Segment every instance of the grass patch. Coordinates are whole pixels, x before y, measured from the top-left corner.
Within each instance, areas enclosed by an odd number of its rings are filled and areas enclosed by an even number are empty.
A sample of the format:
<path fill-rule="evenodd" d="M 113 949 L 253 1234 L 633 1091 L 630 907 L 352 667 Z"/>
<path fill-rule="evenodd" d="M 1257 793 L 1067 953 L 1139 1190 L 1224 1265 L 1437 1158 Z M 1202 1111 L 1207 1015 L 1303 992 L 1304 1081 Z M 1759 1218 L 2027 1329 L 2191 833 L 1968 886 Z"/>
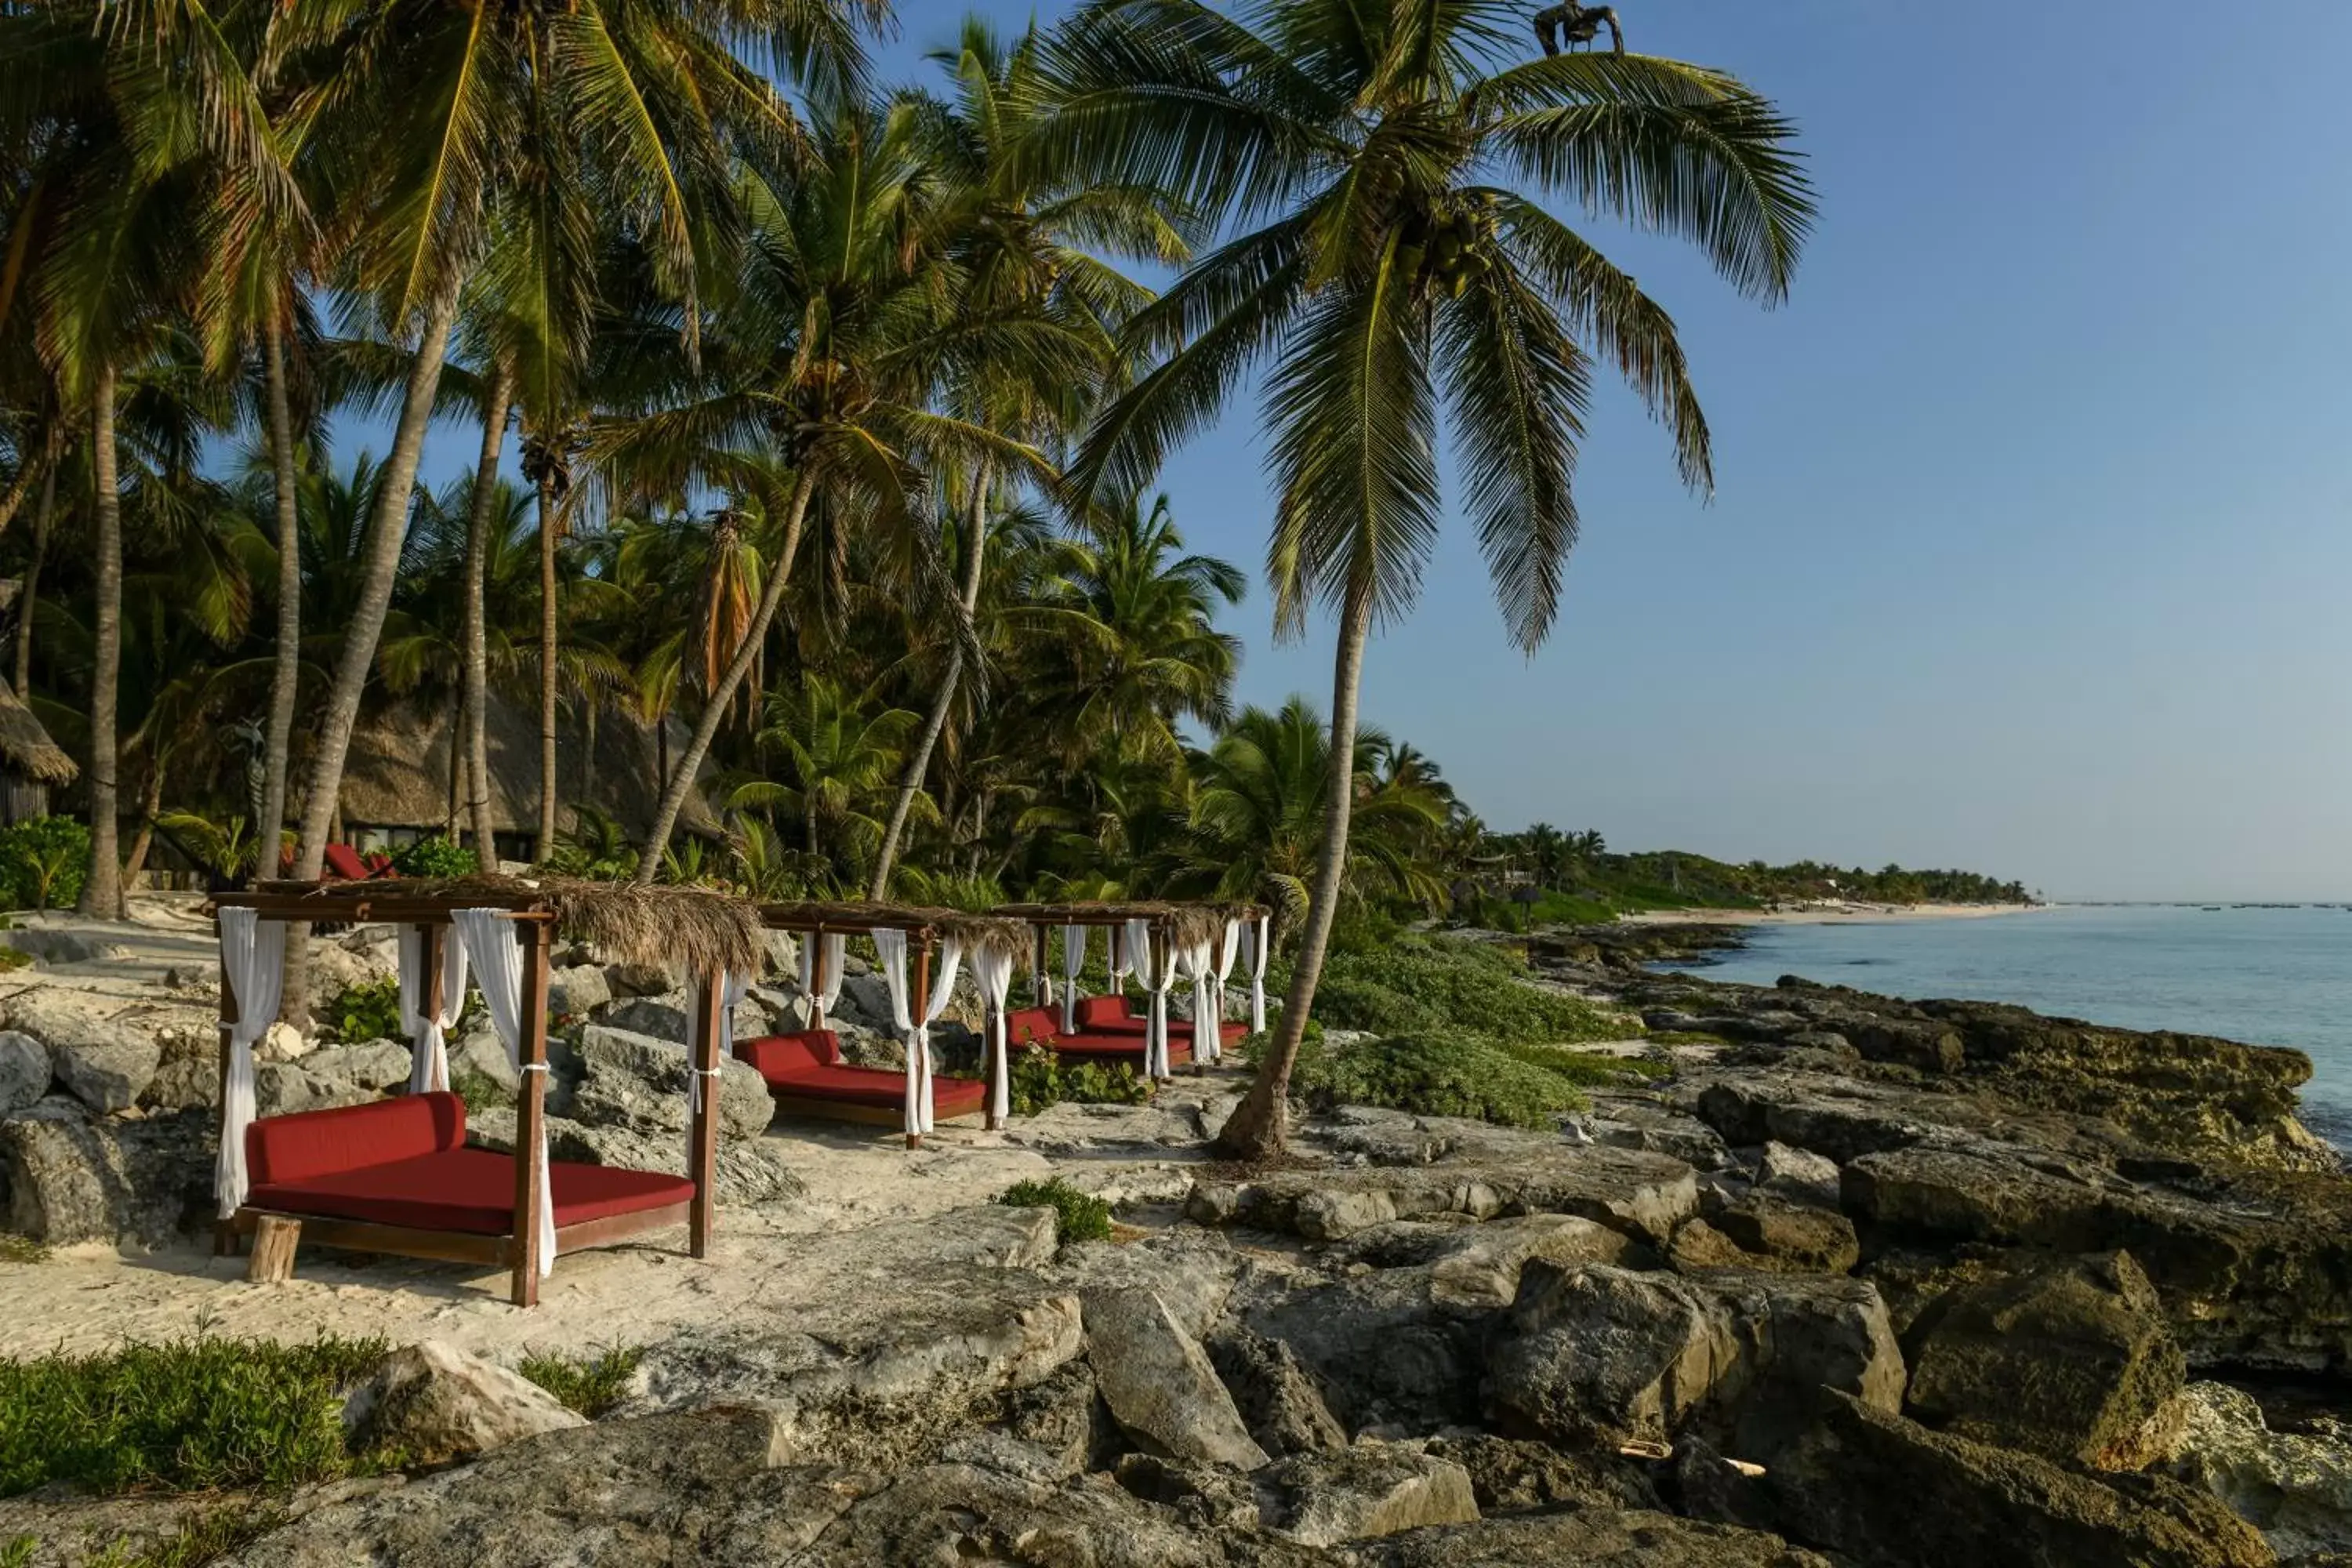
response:
<path fill-rule="evenodd" d="M 478 1068 L 468 1067 L 452 1072 L 449 1089 L 472 1111 L 514 1106 L 517 1099 L 516 1090 L 508 1088 Z"/>
<path fill-rule="evenodd" d="M 994 1202 L 1005 1206 L 1048 1207 L 1055 1212 L 1057 1242 L 1066 1245 L 1075 1241 L 1108 1239 L 1111 1233 L 1111 1209 L 1108 1202 L 1082 1192 L 1062 1177 L 1045 1181 L 1024 1181 L 1006 1189 Z"/>
<path fill-rule="evenodd" d="M 1465 1033 L 1515 1044 L 1561 1044 L 1623 1038 L 1640 1032 L 1639 1024 L 1596 1004 L 1527 984 L 1525 956 L 1495 944 L 1406 934 L 1380 948 L 1338 952 L 1328 957 L 1313 1002 L 1316 1017 L 1327 1026 L 1387 1036 Z"/>
<path fill-rule="evenodd" d="M 148 1489 L 189 1490 L 255 1487 L 276 1489 L 341 1478 L 361 1466 L 345 1449 L 341 1415 L 343 1391 L 383 1361 L 386 1341 L 323 1336 L 303 1346 L 201 1337 L 151 1344 L 134 1343 L 89 1356 L 58 1354 L 0 1363 L 0 1496 L 12 1496 L 60 1480 L 108 1494 Z"/>
<path fill-rule="evenodd" d="M 31 954 L 11 946 L 0 946 L 0 973 L 11 972 L 31 966 L 36 962 Z M 0 1556 L 0 1568 L 8 1568 L 8 1560 L 4 1556 Z"/>
<path fill-rule="evenodd" d="M 608 1413 L 626 1398 L 635 1374 L 644 1357 L 642 1348 L 614 1346 L 591 1356 L 577 1357 L 556 1353 L 533 1354 L 524 1359 L 518 1369 L 521 1376 L 552 1394 L 566 1406 L 592 1421 Z"/>
<path fill-rule="evenodd" d="M 121 1539 L 85 1559 L 86 1568 L 196 1568 L 249 1546 L 286 1522 L 289 1516 L 276 1503 L 261 1500 L 212 1510 L 179 1528 L 173 1534 L 140 1550 Z M 9 1560 L 0 1552 L 0 1568 L 9 1568 Z"/>
<path fill-rule="evenodd" d="M 1316 1042 L 1303 1046 L 1293 1072 L 1293 1092 L 1325 1110 L 1339 1105 L 1381 1107 L 1420 1114 L 1465 1118 L 1534 1130 L 1551 1130 L 1562 1116 L 1586 1108 L 1589 1102 L 1581 1086 L 1562 1065 L 1606 1059 L 1557 1051 L 1561 1066 L 1528 1060 L 1511 1047 L 1470 1034 L 1423 1034 L 1389 1037 L 1335 1048 Z"/>
<path fill-rule="evenodd" d="M 0 1232 L 0 1264 L 32 1265 L 45 1261 L 47 1256 L 47 1247 L 32 1238 L 16 1233 Z M 7 1568 L 5 1558 L 0 1558 L 0 1568 Z"/>
<path fill-rule="evenodd" d="M 1124 1104 L 1139 1104 L 1150 1100 L 1154 1087 L 1124 1063 L 1109 1067 L 1090 1061 L 1066 1068 L 1051 1051 L 1034 1045 L 1021 1051 L 1010 1064 L 1008 1089 L 1011 1110 L 1015 1115 L 1034 1115 L 1059 1102 Z"/>
<path fill-rule="evenodd" d="M 1631 1081 L 1646 1081 L 1672 1077 L 1675 1069 L 1667 1063 L 1645 1058 L 1630 1058 L 1545 1046 L 1499 1045 L 1496 1047 L 1525 1063 L 1549 1070 L 1582 1088 L 1622 1086 Z"/>

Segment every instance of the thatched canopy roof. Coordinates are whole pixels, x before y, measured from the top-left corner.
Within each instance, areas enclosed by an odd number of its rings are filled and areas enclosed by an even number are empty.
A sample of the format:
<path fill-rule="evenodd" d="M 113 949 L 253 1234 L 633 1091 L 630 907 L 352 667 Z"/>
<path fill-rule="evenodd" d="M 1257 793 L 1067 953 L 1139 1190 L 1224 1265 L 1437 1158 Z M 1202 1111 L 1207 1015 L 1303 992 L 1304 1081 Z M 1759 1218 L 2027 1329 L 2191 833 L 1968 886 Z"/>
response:
<path fill-rule="evenodd" d="M 437 829 L 448 820 L 451 759 L 457 727 L 446 708 L 401 704 L 375 715 L 353 733 L 342 783 L 341 804 L 345 821 L 359 826 Z M 583 803 L 613 817 L 634 839 L 648 832 L 658 805 L 656 777 L 663 758 L 652 727 L 608 710 L 598 716 L 592 752 L 587 724 L 569 703 L 559 714 L 557 780 L 561 826 L 573 826 L 573 806 Z M 488 703 L 486 733 L 493 824 L 499 832 L 534 832 L 538 824 L 540 741 L 535 707 L 502 699 L 494 690 Z M 688 795 L 680 826 L 703 834 L 717 831 L 716 817 L 698 790 Z M 667 759 L 674 767 L 689 738 L 684 724 L 672 721 Z"/>
<path fill-rule="evenodd" d="M 78 765 L 52 740 L 34 714 L 4 683 L 0 683 L 0 760 L 11 770 L 45 784 L 60 785 L 71 783 L 78 775 Z"/>
<path fill-rule="evenodd" d="M 701 888 L 595 882 L 552 877 L 521 878 L 481 875 L 449 879 L 387 879 L 364 881 L 262 882 L 253 892 L 220 895 L 216 906 L 257 908 L 268 919 L 437 923 L 460 908 L 492 908 L 549 915 L 561 935 L 591 944 L 614 961 L 697 973 L 756 973 L 766 952 L 763 930 L 756 907 L 740 899 Z"/>
<path fill-rule="evenodd" d="M 1169 934 L 1171 940 L 1185 946 L 1217 939 L 1229 921 L 1255 919 L 1267 911 L 1257 906 L 1239 903 L 1149 901 L 1088 901 L 1056 903 L 1027 903 L 1000 906 L 994 913 L 1034 925 L 1119 925 L 1134 920 L 1147 921 Z"/>
<path fill-rule="evenodd" d="M 1017 954 L 1024 951 L 1027 927 L 1018 920 L 939 908 L 878 902 L 845 900 L 774 903 L 760 906 L 761 919 L 772 929 L 799 931 L 824 931 L 855 933 L 878 927 L 936 938 L 955 937 L 966 949 L 983 948 Z"/>

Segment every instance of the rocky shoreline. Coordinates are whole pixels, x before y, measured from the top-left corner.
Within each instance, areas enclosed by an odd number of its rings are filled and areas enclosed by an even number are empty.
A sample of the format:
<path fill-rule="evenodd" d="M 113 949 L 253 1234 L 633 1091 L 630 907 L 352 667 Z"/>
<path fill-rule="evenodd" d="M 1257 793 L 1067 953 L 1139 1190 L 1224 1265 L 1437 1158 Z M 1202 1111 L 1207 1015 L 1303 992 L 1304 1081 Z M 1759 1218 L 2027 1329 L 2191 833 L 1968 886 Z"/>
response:
<path fill-rule="evenodd" d="M 793 1240 L 819 1288 L 792 1310 L 721 1316 L 649 1343 L 626 1403 L 593 1424 L 532 1413 L 499 1368 L 445 1348 L 402 1363 L 438 1463 L 298 1495 L 270 1534 L 226 1561 L 252 1564 L 1070 1563 L 1461 1568 L 1531 1563 L 1920 1568 L 1963 1563 L 2217 1565 L 2352 1563 L 2352 1444 L 2336 1422 L 2352 1361 L 2352 1184 L 2295 1115 L 2300 1054 L 2199 1037 L 2127 1032 L 1979 1003 L 1906 1003 L 1830 986 L 1734 986 L 1652 968 L 1739 942 L 1736 929 L 1653 925 L 1549 932 L 1528 941 L 1531 978 L 1638 1011 L 1651 1033 L 1614 1048 L 1672 1065 L 1672 1074 L 1609 1082 L 1556 1135 L 1357 1107 L 1310 1121 L 1284 1169 L 1222 1167 L 1203 1146 L 1244 1087 L 1234 1070 L 1182 1079 L 1153 1105 L 1065 1107 L 1011 1137 L 1121 1204 L 1114 1240 L 1058 1245 L 1050 1211 L 972 1205 Z M 654 1137 L 667 1095 L 659 997 L 604 997 L 573 1047 L 566 1104 L 586 1141 Z M 0 1539 L 84 1540 L 97 1510 L 135 1537 L 141 1503 L 36 1496 L 0 1501 Z M 728 1144 L 781 1211 L 820 1153 L 783 1131 L 751 1137 L 749 1105 Z M 142 1122 L 136 1097 L 117 1114 L 79 1107 L 83 1126 Z"/>

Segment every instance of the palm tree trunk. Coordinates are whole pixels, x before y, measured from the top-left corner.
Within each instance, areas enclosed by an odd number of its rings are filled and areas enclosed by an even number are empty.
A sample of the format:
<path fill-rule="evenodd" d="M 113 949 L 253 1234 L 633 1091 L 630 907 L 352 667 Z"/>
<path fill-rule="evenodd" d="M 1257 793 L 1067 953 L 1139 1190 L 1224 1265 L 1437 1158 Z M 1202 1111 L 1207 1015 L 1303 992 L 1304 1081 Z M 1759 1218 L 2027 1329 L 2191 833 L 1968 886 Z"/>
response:
<path fill-rule="evenodd" d="M 35 459 L 27 447 L 20 447 L 25 457 L 5 492 L 0 494 L 0 534 L 5 532 L 32 491 L 35 481 L 53 473 L 58 457 L 62 420 L 51 419 L 46 433 L 40 458 Z"/>
<path fill-rule="evenodd" d="M 58 464 L 52 463 L 43 481 L 41 498 L 36 510 L 32 547 L 20 594 L 14 657 L 14 689 L 20 699 L 29 701 L 34 616 L 39 579 L 50 537 L 56 497 Z"/>
<path fill-rule="evenodd" d="M 459 280 L 452 279 L 430 307 L 408 377 L 391 453 L 385 464 L 362 554 L 360 595 L 347 625 L 317 738 L 310 783 L 303 805 L 296 876 L 307 881 L 320 877 L 331 830 L 340 817 L 340 793 L 348 749 L 373 665 L 397 571 L 417 471 L 457 306 Z M 307 967 L 309 927 L 289 922 L 280 1016 L 300 1027 L 308 1022 Z"/>
<path fill-rule="evenodd" d="M 293 726 L 299 695 L 301 578 L 296 463 L 286 372 L 282 319 L 273 308 L 264 327 L 269 445 L 274 479 L 278 566 L 276 643 L 266 744 L 266 784 L 261 813 L 254 826 L 257 847 L 257 877 L 276 877 L 287 810 Z"/>
<path fill-rule="evenodd" d="M 966 564 L 961 596 L 961 620 L 940 685 L 916 747 L 900 779 L 877 859 L 867 898 L 877 901 L 884 900 L 911 804 L 927 773 L 929 759 L 949 716 L 961 671 L 966 639 L 970 637 L 982 579 L 984 555 L 987 498 L 992 479 L 992 459 L 983 457 L 978 471 L 967 524 Z"/>
<path fill-rule="evenodd" d="M 1360 677 L 1371 612 L 1371 594 L 1369 583 L 1350 583 L 1342 609 L 1336 655 L 1325 831 L 1302 940 L 1268 1059 L 1260 1068 L 1249 1092 L 1219 1134 L 1218 1147 L 1240 1159 L 1265 1160 L 1280 1154 L 1287 1139 L 1287 1090 L 1326 955 L 1341 891 L 1354 791 L 1354 753 Z"/>
<path fill-rule="evenodd" d="M 498 864 L 487 748 L 487 632 L 484 597 L 492 511 L 512 389 L 509 369 L 502 361 L 494 366 L 487 402 L 467 537 L 463 621 L 463 737 L 467 768 L 467 799 L 463 817 L 473 834 L 480 869 L 495 873 Z"/>
<path fill-rule="evenodd" d="M 125 913 L 119 850 L 117 707 L 121 658 L 121 543 L 115 426 L 116 377 L 111 363 L 100 363 L 91 404 L 96 544 L 95 658 L 91 685 L 89 781 L 91 820 L 91 868 L 77 906 L 80 913 L 118 920 Z"/>
<path fill-rule="evenodd" d="M 540 646 L 540 795 L 537 834 L 538 856 L 543 860 L 553 845 L 556 831 L 557 789 L 558 607 L 557 604 L 556 515 L 552 471 L 542 471 L 537 482 L 541 590 Z"/>
<path fill-rule="evenodd" d="M 164 780 L 162 756 L 158 754 L 150 769 L 142 794 L 140 823 L 124 863 L 123 877 L 126 884 L 134 883 L 142 873 L 152 845 L 156 819 L 160 813 Z"/>
<path fill-rule="evenodd" d="M 640 858 L 634 881 L 638 885 L 650 885 L 660 868 L 667 844 L 725 712 L 756 658 L 786 589 L 814 490 L 814 480 L 804 472 L 797 478 L 787 512 L 785 533 L 755 613 L 717 686 L 708 694 L 691 738 L 676 765 Z"/>

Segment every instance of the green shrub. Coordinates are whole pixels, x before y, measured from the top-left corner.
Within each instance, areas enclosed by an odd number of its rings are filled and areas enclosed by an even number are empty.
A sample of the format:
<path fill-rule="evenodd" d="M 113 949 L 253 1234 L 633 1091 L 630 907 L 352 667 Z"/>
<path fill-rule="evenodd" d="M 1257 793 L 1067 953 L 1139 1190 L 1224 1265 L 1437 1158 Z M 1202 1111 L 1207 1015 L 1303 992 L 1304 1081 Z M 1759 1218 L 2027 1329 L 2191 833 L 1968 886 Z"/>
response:
<path fill-rule="evenodd" d="M 399 1039 L 403 1037 L 398 980 L 394 976 L 347 985 L 330 1002 L 328 1009 L 329 1026 L 338 1039 L 347 1042 L 360 1042 L 382 1038 Z"/>
<path fill-rule="evenodd" d="M 547 1391 L 570 1408 L 593 1421 L 609 1412 L 625 1398 L 644 1353 L 642 1349 L 614 1346 L 589 1357 L 574 1357 L 554 1352 L 530 1355 L 519 1366 L 520 1375 Z"/>
<path fill-rule="evenodd" d="M 1460 1117 L 1530 1129 L 1552 1129 L 1562 1115 L 1584 1109 L 1590 1101 L 1567 1073 L 1523 1059 L 1495 1042 L 1465 1033 L 1392 1036 L 1340 1047 L 1323 1044 L 1303 1047 L 1294 1068 L 1292 1092 L 1324 1109 L 1341 1104 L 1391 1108 L 1423 1115 Z"/>
<path fill-rule="evenodd" d="M 1519 1060 L 1554 1072 L 1583 1088 L 1655 1079 L 1673 1076 L 1674 1068 L 1667 1063 L 1641 1057 L 1618 1057 L 1552 1046 L 1497 1043 L 1497 1048 Z"/>
<path fill-rule="evenodd" d="M 90 863 L 90 836 L 87 826 L 75 818 L 53 816 L 28 819 L 0 830 L 0 885 L 14 909 L 69 909 L 75 904 L 86 881 Z"/>
<path fill-rule="evenodd" d="M 1535 1044 L 1614 1039 L 1639 1033 L 1639 1026 L 1590 1001 L 1543 990 L 1527 983 L 1524 957 L 1497 944 L 1404 934 L 1380 949 L 1334 952 L 1318 981 L 1314 1008 L 1318 1019 L 1331 1026 L 1389 1035 L 1454 1031 L 1486 1036 L 1494 1039 Z"/>
<path fill-rule="evenodd" d="M 994 1200 L 1004 1206 L 1048 1207 L 1055 1211 L 1057 1241 L 1064 1245 L 1074 1241 L 1108 1239 L 1111 1231 L 1111 1209 L 1107 1202 L 1081 1192 L 1065 1179 L 1057 1177 L 1045 1182 L 1025 1181 L 1009 1188 Z"/>
<path fill-rule="evenodd" d="M 397 851 L 393 856 L 394 868 L 404 878 L 450 878 L 474 875 L 480 868 L 476 852 L 438 835 L 423 838 Z"/>
<path fill-rule="evenodd" d="M 1124 1104 L 1140 1104 L 1150 1100 L 1154 1088 L 1123 1063 L 1108 1068 L 1089 1061 L 1065 1068 L 1049 1049 L 1033 1046 L 1023 1050 L 1011 1063 L 1008 1090 L 1013 1114 L 1032 1116 L 1059 1102 Z"/>
<path fill-rule="evenodd" d="M 477 1068 L 467 1068 L 452 1072 L 449 1089 L 471 1110 L 510 1106 L 518 1100 L 516 1092 Z"/>
<path fill-rule="evenodd" d="M 341 1412 L 344 1390 L 380 1363 L 388 1348 L 384 1341 L 323 1336 L 302 1346 L 201 1337 L 159 1343 L 133 1343 L 90 1355 L 55 1354 L 26 1360 L 0 1361 L 0 1498 L 68 1481 L 108 1494 L 141 1489 L 202 1489 L 250 1486 L 278 1489 L 346 1476 L 356 1463 L 344 1446 Z"/>

